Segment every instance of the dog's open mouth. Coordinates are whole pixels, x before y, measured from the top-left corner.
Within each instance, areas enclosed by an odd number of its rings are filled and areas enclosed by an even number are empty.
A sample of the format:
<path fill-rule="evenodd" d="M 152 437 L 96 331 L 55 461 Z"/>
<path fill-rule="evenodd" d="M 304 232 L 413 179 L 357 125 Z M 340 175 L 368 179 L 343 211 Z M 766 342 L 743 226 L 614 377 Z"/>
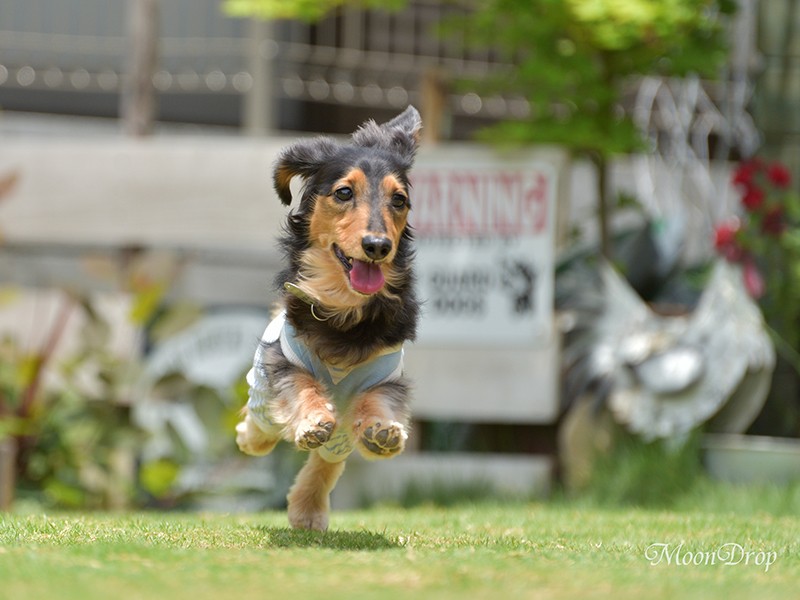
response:
<path fill-rule="evenodd" d="M 351 287 L 357 292 L 368 295 L 374 294 L 381 290 L 385 283 L 385 279 L 379 264 L 372 262 L 368 262 L 346 256 L 339 246 L 334 243 L 333 250 L 336 257 L 342 264 L 349 279 Z"/>

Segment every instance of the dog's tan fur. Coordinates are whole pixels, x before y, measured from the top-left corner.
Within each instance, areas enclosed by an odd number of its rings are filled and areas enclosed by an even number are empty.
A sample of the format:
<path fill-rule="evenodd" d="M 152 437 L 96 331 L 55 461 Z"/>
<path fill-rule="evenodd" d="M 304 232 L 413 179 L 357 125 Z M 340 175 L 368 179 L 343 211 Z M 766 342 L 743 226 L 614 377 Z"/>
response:
<path fill-rule="evenodd" d="M 299 473 L 287 497 L 289 522 L 294 528 L 311 529 L 325 531 L 328 526 L 330 503 L 330 493 L 346 467 L 344 461 L 337 463 L 330 463 L 321 458 L 316 451 L 312 451 L 307 462 Z"/>

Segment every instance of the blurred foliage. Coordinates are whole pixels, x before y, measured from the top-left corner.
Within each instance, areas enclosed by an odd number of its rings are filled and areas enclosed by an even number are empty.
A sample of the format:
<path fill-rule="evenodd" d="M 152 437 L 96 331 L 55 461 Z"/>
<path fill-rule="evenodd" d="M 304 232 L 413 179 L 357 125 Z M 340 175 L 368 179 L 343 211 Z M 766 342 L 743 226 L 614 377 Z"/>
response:
<path fill-rule="evenodd" d="M 739 164 L 733 175 L 733 184 L 737 187 L 740 203 L 738 214 L 717 225 L 714 242 L 716 251 L 730 262 L 741 265 L 744 285 L 750 294 L 757 300 L 769 325 L 782 339 L 778 346 L 780 352 L 785 345 L 796 351 L 789 357 L 800 372 L 800 308 L 795 299 L 800 295 L 800 194 L 792 184 L 792 176 L 788 168 L 780 162 L 767 163 L 755 157 Z"/>
<path fill-rule="evenodd" d="M 584 497 L 601 505 L 613 506 L 664 507 L 671 506 L 691 490 L 703 476 L 700 447 L 701 432 L 696 431 L 685 440 L 658 440 L 646 443 L 636 436 L 625 431 L 620 427 L 615 427 L 610 452 L 598 453 L 592 468 L 590 481 L 587 488 L 581 491 Z"/>
<path fill-rule="evenodd" d="M 478 478 L 473 480 L 457 481 L 450 482 L 439 479 L 417 481 L 413 480 L 403 487 L 396 502 L 400 507 L 411 508 L 424 505 L 431 506 L 451 507 L 482 502 L 494 502 L 520 500 L 511 496 L 505 498 L 490 481 Z M 366 498 L 362 500 L 362 505 L 369 506 L 376 503 L 370 498 Z"/>
<path fill-rule="evenodd" d="M 608 221 L 611 208 L 608 196 L 609 159 L 612 155 L 645 150 L 644 139 L 624 106 L 625 95 L 633 91 L 636 78 L 647 75 L 682 77 L 693 72 L 705 77 L 714 77 L 727 58 L 723 18 L 734 13 L 737 4 L 731 0 L 536 0 L 487 0 L 468 2 L 469 12 L 449 19 L 441 25 L 441 34 L 470 48 L 494 52 L 508 67 L 491 69 L 484 78 L 461 83 L 486 94 L 523 97 L 531 104 L 529 116 L 502 122 L 479 131 L 478 139 L 498 145 L 557 144 L 591 160 L 598 173 L 596 192 L 602 255 L 610 257 L 612 252 Z"/>
<path fill-rule="evenodd" d="M 139 356 L 117 354 L 112 350 L 112 316 L 102 309 L 100 297 L 61 290 L 58 295 L 58 308 L 51 322 L 37 323 L 37 334 L 18 338 L 8 335 L 0 339 L 0 438 L 13 438 L 17 447 L 17 493 L 22 498 L 64 508 L 115 508 L 155 499 L 171 504 L 176 502 L 175 484 L 192 457 L 178 443 L 176 455 L 141 464 L 137 481 L 136 472 L 141 449 L 147 441 L 147 433 L 132 423 L 130 409 L 145 369 Z M 129 304 L 128 319 L 140 332 L 148 331 L 150 342 L 160 342 L 194 324 L 204 313 L 198 306 L 187 302 L 167 303 L 167 294 L 180 266 L 170 253 L 136 252 L 127 257 L 122 271 L 110 275 L 123 284 L 120 292 Z M 209 455 L 234 455 L 233 434 L 237 407 L 244 404 L 242 382 L 231 393 L 193 384 L 177 373 L 169 373 L 157 381 L 152 393 L 163 401 L 190 403 L 209 434 Z M 11 286 L 0 286 L 0 306 L 10 306 L 25 299 L 21 291 Z M 60 350 L 68 329 L 70 338 L 69 351 Z M 80 327 L 67 327 L 76 319 Z"/>
<path fill-rule="evenodd" d="M 73 508 L 96 508 L 128 505 L 136 493 L 132 482 L 136 449 L 143 439 L 143 434 L 130 424 L 129 408 L 132 385 L 141 373 L 141 364 L 132 356 L 117 356 L 111 349 L 112 326 L 92 295 L 62 290 L 58 314 L 47 327 L 41 345 L 31 347 L 29 340 L 3 339 L 0 354 L 0 435 L 13 437 L 17 443 L 17 487 L 21 493 L 54 505 Z M 175 269 L 175 261 L 162 254 L 139 252 L 131 255 L 121 274 L 123 289 L 131 299 L 129 317 L 134 324 L 142 325 L 151 319 L 164 298 Z M 81 325 L 75 345 L 67 356 L 55 356 L 69 322 L 81 318 Z"/>
<path fill-rule="evenodd" d="M 148 402 L 168 409 L 167 405 L 188 405 L 202 427 L 207 443 L 200 455 L 193 451 L 181 434 L 168 423 L 166 425 L 169 442 L 169 452 L 143 462 L 139 472 L 139 484 L 148 497 L 146 501 L 164 507 L 185 506 L 190 504 L 199 496 L 220 491 L 214 488 L 221 486 L 230 467 L 226 459 L 240 456 L 232 433 L 239 419 L 240 409 L 247 401 L 247 386 L 244 372 L 229 389 L 218 389 L 191 382 L 182 373 L 170 372 L 160 377 L 148 392 Z M 203 476 L 195 478 L 192 473 L 202 469 Z M 202 484 L 186 481 L 191 479 L 203 479 Z"/>
<path fill-rule="evenodd" d="M 129 425 L 126 393 L 136 372 L 136 365 L 109 352 L 110 325 L 88 298 L 63 294 L 59 312 L 40 347 L 27 350 L 25 344 L 6 335 L 0 342 L 0 437 L 11 437 L 17 440 L 17 486 L 22 495 L 37 496 L 46 503 L 69 508 L 85 507 L 96 508 L 124 505 L 132 493 L 126 473 L 133 467 L 129 457 L 141 436 Z M 54 354 L 69 320 L 78 317 L 85 319 L 75 350 L 55 364 Z M 45 385 L 45 376 L 55 379 L 56 383 Z"/>
<path fill-rule="evenodd" d="M 387 10 L 398 10 L 406 5 L 406 0 L 224 0 L 223 7 L 226 14 L 235 17 L 251 17 L 263 19 L 298 19 L 306 21 L 314 21 L 322 19 L 325 15 L 342 6 L 347 5 L 362 8 L 369 8 Z"/>
<path fill-rule="evenodd" d="M 449 19 L 441 28 L 443 36 L 461 39 L 468 48 L 494 50 L 511 68 L 494 70 L 483 80 L 469 82 L 486 92 L 522 96 L 531 103 L 531 113 L 528 118 L 505 122 L 482 131 L 481 138 L 498 143 L 550 143 L 563 145 L 577 152 L 603 156 L 643 149 L 642 140 L 631 119 L 622 108 L 623 97 L 634 77 L 645 75 L 680 76 L 692 73 L 714 78 L 727 56 L 720 15 L 732 14 L 737 4 L 730 0 L 540 0 L 487 0 L 468 4 L 473 9 L 466 14 Z"/>
<path fill-rule="evenodd" d="M 740 203 L 738 213 L 716 226 L 714 240 L 715 249 L 723 257 L 741 268 L 744 287 L 758 301 L 777 351 L 779 359 L 766 405 L 753 428 L 757 433 L 798 437 L 800 432 L 800 305 L 796 300 L 800 294 L 800 194 L 789 169 L 780 162 L 768 163 L 756 156 L 739 164 L 733 174 L 732 181 L 738 192 Z"/>

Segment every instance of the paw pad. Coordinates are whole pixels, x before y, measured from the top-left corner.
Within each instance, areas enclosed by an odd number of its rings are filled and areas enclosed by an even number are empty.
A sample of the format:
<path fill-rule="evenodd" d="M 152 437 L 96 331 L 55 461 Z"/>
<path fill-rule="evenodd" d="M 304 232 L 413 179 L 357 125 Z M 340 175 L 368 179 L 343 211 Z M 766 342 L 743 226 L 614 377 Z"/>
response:
<path fill-rule="evenodd" d="M 330 440 L 332 434 L 335 426 L 335 422 L 323 420 L 300 430 L 296 435 L 295 442 L 298 447 L 305 450 L 311 450 L 320 447 Z"/>
<path fill-rule="evenodd" d="M 408 436 L 403 425 L 397 422 L 391 422 L 383 424 L 379 421 L 365 428 L 361 436 L 360 440 L 362 444 L 369 452 L 378 456 L 391 456 L 401 451 Z"/>

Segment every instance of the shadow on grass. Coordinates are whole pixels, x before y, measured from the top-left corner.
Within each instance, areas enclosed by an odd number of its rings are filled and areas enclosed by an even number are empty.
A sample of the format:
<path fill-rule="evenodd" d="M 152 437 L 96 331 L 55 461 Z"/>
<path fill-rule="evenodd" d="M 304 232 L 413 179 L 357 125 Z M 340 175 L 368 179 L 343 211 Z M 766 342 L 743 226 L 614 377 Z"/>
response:
<path fill-rule="evenodd" d="M 368 531 L 351 531 L 331 530 L 324 532 L 262 526 L 257 529 L 264 534 L 270 546 L 278 548 L 297 548 L 316 547 L 343 550 L 369 550 L 374 551 L 401 548 L 403 544 L 382 534 Z"/>

